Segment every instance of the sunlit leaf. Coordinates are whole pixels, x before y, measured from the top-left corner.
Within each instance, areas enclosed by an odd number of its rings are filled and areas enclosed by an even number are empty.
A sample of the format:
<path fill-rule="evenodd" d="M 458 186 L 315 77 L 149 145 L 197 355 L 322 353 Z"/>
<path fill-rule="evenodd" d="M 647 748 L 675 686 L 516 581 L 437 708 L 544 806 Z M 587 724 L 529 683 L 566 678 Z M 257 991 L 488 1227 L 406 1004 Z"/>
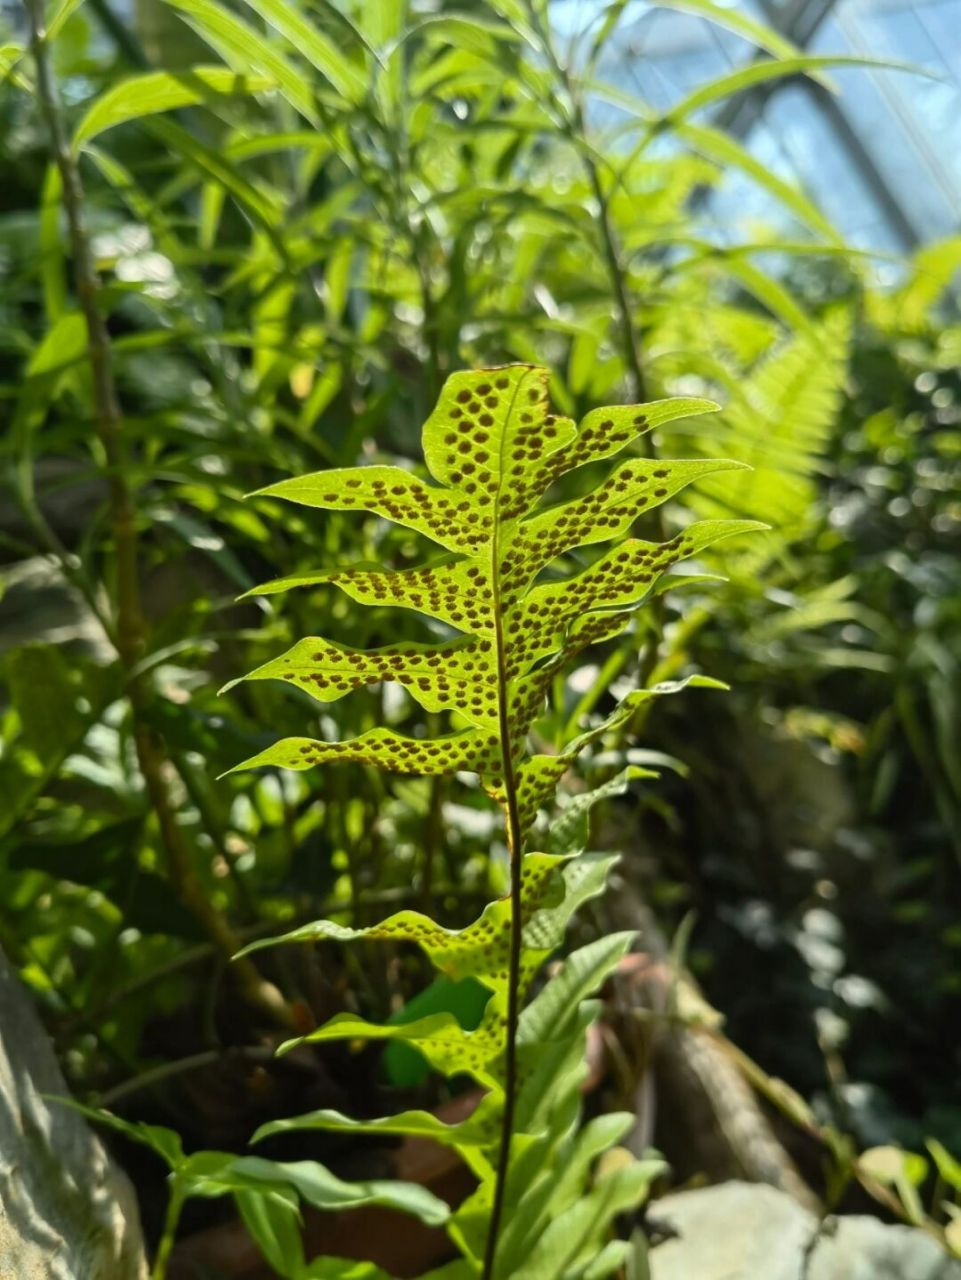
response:
<path fill-rule="evenodd" d="M 99 96 L 77 126 L 73 139 L 73 146 L 78 149 L 106 130 L 123 123 L 183 107 L 212 101 L 219 97 L 234 95 L 247 95 L 274 87 L 274 80 L 264 75 L 239 74 L 225 67 L 198 66 L 181 72 L 152 72 L 130 77 Z"/>

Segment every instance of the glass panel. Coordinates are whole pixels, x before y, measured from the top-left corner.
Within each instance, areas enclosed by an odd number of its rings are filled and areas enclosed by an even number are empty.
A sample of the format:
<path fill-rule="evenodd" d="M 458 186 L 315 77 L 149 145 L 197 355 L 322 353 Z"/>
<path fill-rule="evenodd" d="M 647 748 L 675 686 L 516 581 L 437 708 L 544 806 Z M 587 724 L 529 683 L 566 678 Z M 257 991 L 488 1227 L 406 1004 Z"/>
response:
<path fill-rule="evenodd" d="M 957 229 L 961 199 L 961 95 L 957 84 L 904 73 L 840 69 L 832 75 L 842 91 L 838 103 L 897 201 L 902 205 L 921 239 L 944 236 Z M 844 0 L 815 36 L 812 47 L 820 53 L 845 48 L 856 54 L 896 58 L 929 68 L 939 76 L 952 75 L 950 40 L 940 51 L 920 15 L 922 7 L 935 11 L 942 6 L 897 6 L 877 0 Z M 961 10 L 955 7 L 961 27 Z"/>
<path fill-rule="evenodd" d="M 811 52 L 853 54 L 901 60 L 932 70 L 941 80 L 891 71 L 840 69 L 830 74 L 841 92 L 836 102 L 868 159 L 918 241 L 956 233 L 961 215 L 961 3 L 957 0 L 839 0 L 812 37 Z M 860 167 L 864 161 L 808 90 L 787 82 L 770 93 L 759 120 L 742 139 L 755 156 L 781 176 L 800 182 L 845 235 L 861 246 L 894 251 L 908 247 L 896 216 Z M 628 6 L 621 26 L 607 48 L 600 69 L 601 76 L 633 92 L 657 110 L 665 111 L 693 88 L 752 58 L 751 44 L 703 19 L 639 2 Z M 794 235 L 790 217 L 750 181 L 732 172 L 709 203 L 720 227 L 762 220 Z M 607 10 L 603 0 L 558 0 L 553 11 L 575 50 L 586 43 L 576 36 Z M 798 0 L 741 0 L 735 7 L 770 22 L 789 9 L 796 18 Z M 612 112 L 596 110 L 595 118 L 610 120 Z"/>

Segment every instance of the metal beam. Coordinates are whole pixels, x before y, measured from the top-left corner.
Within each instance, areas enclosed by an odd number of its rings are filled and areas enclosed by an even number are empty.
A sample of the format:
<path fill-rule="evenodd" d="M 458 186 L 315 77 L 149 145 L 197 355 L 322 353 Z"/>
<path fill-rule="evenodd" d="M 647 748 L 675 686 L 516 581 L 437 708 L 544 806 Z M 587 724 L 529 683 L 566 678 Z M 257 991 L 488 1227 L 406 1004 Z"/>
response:
<path fill-rule="evenodd" d="M 772 95 L 789 83 L 797 83 L 812 100 L 816 108 L 826 120 L 854 169 L 872 194 L 891 230 L 906 250 L 916 249 L 923 241 L 907 209 L 898 198 L 835 97 L 815 81 L 803 75 L 757 86 L 730 100 L 717 112 L 712 123 L 742 140 L 761 119 L 766 105 Z M 767 23 L 802 49 L 807 48 L 817 31 L 836 5 L 837 0 L 793 0 L 780 7 L 771 0 L 759 0 Z"/>

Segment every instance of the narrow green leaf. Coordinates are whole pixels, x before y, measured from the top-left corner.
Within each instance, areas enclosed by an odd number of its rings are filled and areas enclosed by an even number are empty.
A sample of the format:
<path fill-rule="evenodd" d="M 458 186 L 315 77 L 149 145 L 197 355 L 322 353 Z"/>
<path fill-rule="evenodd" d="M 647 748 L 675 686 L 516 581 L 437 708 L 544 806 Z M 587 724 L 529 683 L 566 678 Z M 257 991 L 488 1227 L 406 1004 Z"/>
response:
<path fill-rule="evenodd" d="M 272 27 L 286 38 L 330 83 L 342 96 L 352 102 L 359 102 L 366 92 L 367 76 L 362 68 L 354 64 L 320 28 L 309 21 L 290 0 L 246 0 L 244 1 Z"/>
<path fill-rule="evenodd" d="M 728 134 L 707 125 L 697 125 L 687 122 L 674 126 L 673 133 L 698 153 L 723 165 L 740 169 L 801 221 L 829 241 L 840 244 L 842 239 L 830 222 L 811 201 L 792 185 L 776 176 L 744 147 Z"/>
<path fill-rule="evenodd" d="M 276 1134 L 304 1130 L 319 1130 L 329 1132 L 348 1132 L 369 1134 L 405 1135 L 429 1138 L 448 1146 L 465 1147 L 491 1141 L 490 1114 L 491 1106 L 482 1102 L 479 1108 L 467 1119 L 454 1124 L 447 1124 L 431 1112 L 412 1110 L 377 1119 L 358 1120 L 331 1109 L 322 1109 L 300 1116 L 272 1121 L 261 1126 L 255 1133 L 251 1141 L 256 1143 Z"/>
<path fill-rule="evenodd" d="M 547 851 L 554 854 L 571 856 L 586 852 L 589 835 L 589 816 L 595 805 L 609 798 L 625 794 L 632 781 L 657 776 L 649 770 L 631 765 L 608 781 L 580 795 L 568 799 L 564 806 L 552 821 L 547 836 Z"/>
<path fill-rule="evenodd" d="M 215 48 L 236 71 L 268 77 L 272 87 L 278 88 L 295 108 L 306 118 L 316 123 L 315 96 L 309 82 L 295 65 L 277 51 L 258 31 L 215 0 L 164 0 L 184 15 L 187 22 L 197 33 Z"/>
<path fill-rule="evenodd" d="M 426 775 L 450 775 L 462 770 L 473 771 L 480 769 L 496 771 L 500 761 L 500 744 L 496 735 L 488 735 L 472 730 L 432 739 L 415 739 L 378 727 L 355 738 L 331 743 L 308 738 L 285 738 L 226 772 L 231 773 L 266 766 L 303 770 L 322 763 L 349 762 L 365 763 L 402 773 L 420 773 Z"/>
<path fill-rule="evenodd" d="M 443 491 L 431 489 L 414 476 L 398 467 L 388 466 L 369 466 L 319 472 L 267 486 L 250 496 L 278 497 L 304 505 L 332 510 L 367 510 L 416 530 L 454 551 L 471 551 L 477 544 L 477 533 L 467 519 L 472 503 L 459 503 Z"/>
<path fill-rule="evenodd" d="M 860 57 L 805 55 L 795 55 L 752 62 L 701 86 L 689 94 L 665 114 L 664 120 L 672 124 L 680 123 L 693 113 L 718 100 L 759 84 L 784 77 L 824 70 L 830 67 L 856 67 L 907 71 L 918 70 L 905 63 Z"/>
<path fill-rule="evenodd" d="M 66 23 L 81 6 L 85 0 L 60 0 L 46 24 L 46 39 L 50 41 L 55 40 Z"/>
<path fill-rule="evenodd" d="M 769 309 L 773 315 L 784 322 L 788 327 L 815 335 L 816 330 L 810 316 L 796 300 L 791 290 L 753 264 L 740 257 L 726 258 L 724 269 Z"/>
<path fill-rule="evenodd" d="M 152 72 L 127 78 L 97 97 L 93 105 L 82 118 L 74 134 L 73 147 L 77 150 L 103 132 L 120 124 L 175 109 L 214 101 L 219 97 L 235 95 L 242 96 L 273 88 L 276 81 L 264 75 L 239 74 L 225 67 L 211 66 L 199 66 L 180 72 Z"/>
<path fill-rule="evenodd" d="M 62 183 L 57 165 L 51 163 L 47 168 L 42 191 L 40 217 L 40 246 L 44 301 L 48 324 L 53 325 L 65 315 L 68 307 L 67 298 L 66 266 L 61 232 L 62 202 Z"/>
<path fill-rule="evenodd" d="M 69 1098 L 51 1096 L 48 1100 L 70 1108 L 92 1122 L 103 1126 L 121 1134 L 128 1139 L 152 1150 L 175 1172 L 183 1165 L 185 1159 L 180 1138 L 176 1132 L 166 1127 L 138 1122 L 126 1121 L 106 1110 L 81 1104 Z"/>
<path fill-rule="evenodd" d="M 782 35 L 774 28 L 756 21 L 742 10 L 709 0 L 661 0 L 663 7 L 694 14 L 707 19 L 716 25 L 732 31 L 774 56 L 785 59 L 800 54 L 799 47 Z"/>
<path fill-rule="evenodd" d="M 281 216 L 281 203 L 274 194 L 247 180 L 235 165 L 219 151 L 203 142 L 173 120 L 164 118 L 150 121 L 150 131 L 172 151 L 181 155 L 196 168 L 202 176 L 210 176 L 236 199 L 239 203 L 264 230 L 282 258 L 286 249 L 277 231 Z"/>
<path fill-rule="evenodd" d="M 342 1210 L 377 1204 L 404 1212 L 432 1226 L 442 1225 L 450 1215 L 449 1207 L 425 1188 L 412 1183 L 384 1180 L 345 1182 L 316 1161 L 274 1162 L 255 1157 L 241 1157 L 234 1160 L 223 1177 L 236 1180 L 241 1187 L 292 1186 L 306 1203 L 323 1210 Z"/>
<path fill-rule="evenodd" d="M 496 732 L 498 717 L 496 692 L 492 684 L 479 686 L 477 671 L 485 664 L 475 642 L 462 640 L 446 647 L 409 642 L 371 650 L 356 650 L 313 636 L 300 641 L 286 653 L 223 687 L 222 693 L 243 680 L 280 679 L 293 684 L 321 702 L 333 702 L 353 690 L 382 681 L 401 683 L 427 711 L 459 710 L 479 728 Z"/>

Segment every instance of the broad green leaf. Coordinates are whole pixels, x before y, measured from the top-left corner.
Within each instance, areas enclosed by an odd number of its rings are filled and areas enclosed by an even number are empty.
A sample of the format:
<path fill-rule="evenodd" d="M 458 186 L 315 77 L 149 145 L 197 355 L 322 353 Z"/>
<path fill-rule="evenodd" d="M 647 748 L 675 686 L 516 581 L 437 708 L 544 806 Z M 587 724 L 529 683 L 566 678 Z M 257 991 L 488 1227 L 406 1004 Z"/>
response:
<path fill-rule="evenodd" d="M 477 1268 L 462 1258 L 445 1265 L 439 1269 L 432 1270 L 422 1276 L 420 1280 L 475 1280 L 477 1273 Z"/>
<path fill-rule="evenodd" d="M 30 358 L 26 372 L 28 381 L 60 370 L 79 360 L 87 349 L 87 327 L 85 318 L 79 311 L 73 311 L 62 315 L 48 331 Z"/>
<path fill-rule="evenodd" d="M 321 1257 L 312 1260 L 298 1277 L 298 1280 L 394 1280 L 387 1272 L 375 1264 L 367 1262 L 359 1262 L 342 1258 Z"/>
<path fill-rule="evenodd" d="M 886 1185 L 896 1185 L 903 1179 L 914 1186 L 918 1186 L 923 1182 L 927 1172 L 928 1162 L 923 1156 L 891 1145 L 869 1148 L 858 1157 L 858 1167 L 860 1171 Z"/>
<path fill-rule="evenodd" d="M 647 1196 L 651 1182 L 667 1168 L 662 1161 L 633 1162 L 604 1178 L 561 1217 L 554 1219 L 544 1232 L 530 1256 L 522 1266 L 513 1270 L 513 1280 L 542 1280 L 547 1276 L 565 1277 L 568 1268 L 588 1254 L 583 1260 L 588 1261 L 595 1251 L 594 1243 L 601 1227 L 608 1226 L 618 1214 L 638 1207 Z"/>
<path fill-rule="evenodd" d="M 233 1191 L 234 1199 L 244 1224 L 259 1248 L 264 1258 L 277 1275 L 288 1280 L 302 1280 L 304 1265 L 301 1218 L 297 1193 L 293 1188 L 279 1187 L 271 1194 L 266 1196 L 260 1188 Z"/>
<path fill-rule="evenodd" d="M 35 94 L 35 85 L 29 77 L 22 69 L 28 58 L 28 51 L 25 45 L 13 42 L 0 44 L 0 87 L 8 80 L 19 90 L 28 94 Z"/>
<path fill-rule="evenodd" d="M 106 130 L 127 122 L 159 113 L 212 101 L 219 97 L 235 95 L 247 95 L 275 87 L 275 80 L 263 75 L 240 74 L 226 67 L 198 66 L 181 72 L 151 72 L 125 79 L 98 97 L 79 123 L 73 137 L 73 146 L 77 150 Z"/>
<path fill-rule="evenodd" d="M 558 976 L 541 991 L 524 1011 L 521 1017 L 518 1045 L 535 1048 L 550 1038 L 559 1039 L 565 1034 L 565 1026 L 576 1018 L 579 1005 L 597 989 L 627 953 L 635 937 L 634 933 L 619 933 L 604 937 L 580 949 L 567 958 Z"/>
<path fill-rule="evenodd" d="M 624 1268 L 635 1255 L 635 1244 L 630 1240 L 610 1240 L 592 1260 L 588 1262 L 582 1271 L 568 1272 L 568 1280 L 608 1280 L 612 1277 L 624 1274 Z"/>
<path fill-rule="evenodd" d="M 561 1131 L 561 1141 L 538 1142 L 530 1162 L 540 1161 L 539 1184 L 522 1192 L 504 1235 L 499 1253 L 501 1266 L 514 1272 L 531 1253 L 551 1221 L 567 1213 L 585 1193 L 594 1161 L 610 1149 L 633 1126 L 634 1116 L 623 1112 L 602 1115 L 589 1122 L 580 1132 L 572 1136 L 563 1132 L 566 1117 L 558 1116 L 555 1132 Z M 578 1111 L 576 1095 L 572 1095 L 575 1118 Z"/>
<path fill-rule="evenodd" d="M 910 1221 L 919 1226 L 925 1221 L 925 1215 L 919 1192 L 928 1172 L 928 1160 L 921 1155 L 892 1146 L 879 1146 L 865 1151 L 857 1159 L 857 1172 L 863 1176 L 895 1189 Z"/>

